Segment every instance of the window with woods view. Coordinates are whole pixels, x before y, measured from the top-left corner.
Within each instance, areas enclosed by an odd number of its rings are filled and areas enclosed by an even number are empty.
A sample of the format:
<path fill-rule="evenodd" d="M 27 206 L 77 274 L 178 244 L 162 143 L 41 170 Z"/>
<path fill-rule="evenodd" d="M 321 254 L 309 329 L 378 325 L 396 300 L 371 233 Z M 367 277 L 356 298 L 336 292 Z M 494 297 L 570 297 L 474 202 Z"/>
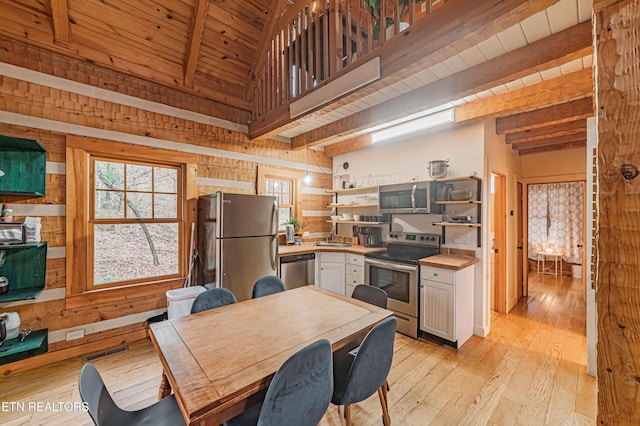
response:
<path fill-rule="evenodd" d="M 140 162 L 131 162 L 103 157 L 92 157 L 90 164 L 90 190 L 91 195 L 89 219 L 89 265 L 93 265 L 93 278 L 91 287 L 98 288 L 180 276 L 181 254 L 182 195 L 180 167 Z"/>
<path fill-rule="evenodd" d="M 294 216 L 293 211 L 294 199 L 293 191 L 294 185 L 292 180 L 268 178 L 266 180 L 266 190 L 265 195 L 275 196 L 278 202 L 279 210 L 278 212 L 280 225 L 279 226 L 279 230 L 283 230 L 286 228 L 281 224 L 288 221 L 290 217 Z"/>

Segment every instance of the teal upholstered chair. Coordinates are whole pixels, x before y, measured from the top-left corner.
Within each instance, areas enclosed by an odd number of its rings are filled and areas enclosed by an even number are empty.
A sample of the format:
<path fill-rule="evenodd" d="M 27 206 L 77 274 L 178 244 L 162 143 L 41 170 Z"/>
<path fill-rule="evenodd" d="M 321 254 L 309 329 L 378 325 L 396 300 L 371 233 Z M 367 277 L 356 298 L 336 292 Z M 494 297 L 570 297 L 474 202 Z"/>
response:
<path fill-rule="evenodd" d="M 186 424 L 177 404 L 175 397 L 171 395 L 141 410 L 129 411 L 121 409 L 113 400 L 106 388 L 102 378 L 93 364 L 87 363 L 82 368 L 79 379 L 79 390 L 82 400 L 87 404 L 89 414 L 96 426 L 105 426 L 112 425 L 116 426 L 157 425 L 177 426 Z"/>
<path fill-rule="evenodd" d="M 396 327 L 396 320 L 394 316 L 382 321 L 372 328 L 362 342 L 355 356 L 349 354 L 334 357 L 334 391 L 332 399 L 333 404 L 345 406 L 345 414 L 348 426 L 351 424 L 350 411 L 350 405 L 364 400 L 378 391 L 378 393 L 383 413 L 383 419 L 385 426 L 390 424 L 386 394 L 386 380 L 391 367 Z"/>
<path fill-rule="evenodd" d="M 249 425 L 272 426 L 316 426 L 321 420 L 329 405 L 333 391 L 333 378 L 332 351 L 330 342 L 325 339 L 313 343 L 295 353 L 286 360 L 275 374 L 268 388 L 263 402 L 256 405 L 227 422 L 224 426 L 242 426 Z"/>
<path fill-rule="evenodd" d="M 252 293 L 252 298 L 256 298 L 279 292 L 285 291 L 286 289 L 284 284 L 281 279 L 275 276 L 265 276 L 260 278 L 255 282 Z"/>
<path fill-rule="evenodd" d="M 211 288 L 199 294 L 194 301 L 191 310 L 192 314 L 208 310 L 235 303 L 237 303 L 237 299 L 232 292 L 225 288 Z"/>

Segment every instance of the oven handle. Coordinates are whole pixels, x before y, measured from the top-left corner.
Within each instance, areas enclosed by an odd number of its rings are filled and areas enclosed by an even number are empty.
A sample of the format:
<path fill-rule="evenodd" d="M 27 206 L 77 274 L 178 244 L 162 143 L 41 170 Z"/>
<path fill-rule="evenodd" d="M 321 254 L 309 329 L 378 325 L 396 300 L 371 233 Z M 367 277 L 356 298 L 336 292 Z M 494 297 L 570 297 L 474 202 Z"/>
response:
<path fill-rule="evenodd" d="M 373 266 L 378 266 L 383 267 L 394 270 L 412 272 L 416 272 L 417 268 L 414 266 L 410 266 L 402 265 L 394 263 L 387 262 L 365 258 L 365 263 L 369 264 Z"/>

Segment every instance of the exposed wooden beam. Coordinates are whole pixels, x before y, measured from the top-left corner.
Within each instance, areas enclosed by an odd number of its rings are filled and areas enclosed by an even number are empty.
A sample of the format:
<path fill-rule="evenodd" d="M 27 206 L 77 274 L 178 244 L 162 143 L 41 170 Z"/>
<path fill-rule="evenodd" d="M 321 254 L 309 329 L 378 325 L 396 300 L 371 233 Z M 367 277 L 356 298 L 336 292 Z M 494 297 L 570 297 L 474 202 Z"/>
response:
<path fill-rule="evenodd" d="M 303 134 L 293 138 L 292 143 L 293 148 L 301 148 L 308 144 L 316 144 L 337 136 L 345 136 L 351 133 L 458 99 L 515 79 L 556 66 L 566 61 L 582 57 L 592 51 L 591 31 L 589 25 L 580 24 L 521 48 L 410 92 Z"/>
<path fill-rule="evenodd" d="M 324 151 L 326 156 L 332 157 L 365 148 L 371 145 L 371 138 L 370 134 L 364 134 L 366 135 L 361 135 L 349 140 L 344 141 L 334 144 L 326 146 Z"/>
<path fill-rule="evenodd" d="M 504 141 L 508 144 L 514 144 L 547 139 L 551 137 L 558 137 L 576 134 L 585 132 L 587 127 L 585 118 L 578 120 L 536 129 L 532 129 L 514 133 L 507 134 Z"/>
<path fill-rule="evenodd" d="M 271 5 L 269 9 L 270 13 L 264 26 L 259 44 L 256 49 L 256 53 L 253 58 L 247 81 L 245 85 L 245 100 L 249 100 L 253 97 L 253 92 L 256 82 L 256 73 L 263 65 L 266 57 L 267 49 L 274 37 L 279 18 L 282 12 L 283 8 L 287 2 L 284 0 L 272 0 Z"/>
<path fill-rule="evenodd" d="M 555 145 L 559 145 L 576 142 L 586 142 L 586 129 L 580 133 L 573 134 L 555 137 L 551 136 L 545 139 L 542 139 L 514 144 L 512 146 L 513 150 L 519 151 L 534 148 L 551 146 Z"/>
<path fill-rule="evenodd" d="M 379 55 L 381 62 L 381 73 L 384 77 L 361 90 L 350 94 L 338 101 L 317 109 L 294 121 L 290 120 L 287 104 L 283 108 L 267 113 L 250 123 L 249 134 L 251 139 L 270 136 L 291 128 L 304 119 L 311 120 L 327 113 L 345 104 L 356 101 L 364 93 L 376 92 L 389 85 L 438 63 L 485 40 L 503 30 L 559 1 L 557 0 L 451 0 L 435 13 L 427 15 L 402 33 L 403 37 L 395 37 L 355 62 L 353 68 Z M 314 89 L 316 90 L 344 74 L 340 72 Z M 589 46 L 591 40 L 589 31 Z"/>
<path fill-rule="evenodd" d="M 197 62 L 205 28 L 205 23 L 208 11 L 210 0 L 195 0 L 193 17 L 191 21 L 191 26 L 189 36 L 189 41 L 187 45 L 184 67 L 184 85 L 189 88 L 193 88 L 194 78 Z"/>
<path fill-rule="evenodd" d="M 569 99 L 575 99 L 593 95 L 593 71 L 588 68 L 528 86 L 523 87 L 465 104 L 455 108 L 455 115 L 457 123 L 493 116 L 503 116 L 522 111 L 531 110 L 564 102 Z"/>
<path fill-rule="evenodd" d="M 68 46 L 70 43 L 70 26 L 67 0 L 51 0 L 52 19 L 53 23 L 54 42 L 59 45 Z"/>
<path fill-rule="evenodd" d="M 540 153 L 554 151 L 570 149 L 581 148 L 586 146 L 586 140 L 582 141 L 579 141 L 557 145 L 546 146 L 534 148 L 526 149 L 518 151 L 518 153 L 520 156 Z"/>
<path fill-rule="evenodd" d="M 579 119 L 586 118 L 594 116 L 593 98 L 589 97 L 528 112 L 524 112 L 506 117 L 496 119 L 496 132 L 499 134 L 505 134 L 543 127 L 573 121 Z"/>

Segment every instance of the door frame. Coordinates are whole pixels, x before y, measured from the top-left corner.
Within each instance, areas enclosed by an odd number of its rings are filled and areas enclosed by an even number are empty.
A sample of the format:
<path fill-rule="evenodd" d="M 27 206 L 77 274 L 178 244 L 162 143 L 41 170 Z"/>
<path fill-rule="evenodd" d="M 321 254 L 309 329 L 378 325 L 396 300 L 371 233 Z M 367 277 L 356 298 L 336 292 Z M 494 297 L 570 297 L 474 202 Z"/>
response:
<path fill-rule="evenodd" d="M 506 175 L 492 168 L 490 173 L 491 179 L 494 183 L 493 202 L 490 213 L 493 219 L 494 245 L 494 269 L 493 273 L 494 281 L 493 285 L 494 291 L 494 310 L 499 313 L 507 314 L 507 261 L 506 257 L 507 223 L 506 219 L 507 215 L 506 206 L 507 188 Z"/>

